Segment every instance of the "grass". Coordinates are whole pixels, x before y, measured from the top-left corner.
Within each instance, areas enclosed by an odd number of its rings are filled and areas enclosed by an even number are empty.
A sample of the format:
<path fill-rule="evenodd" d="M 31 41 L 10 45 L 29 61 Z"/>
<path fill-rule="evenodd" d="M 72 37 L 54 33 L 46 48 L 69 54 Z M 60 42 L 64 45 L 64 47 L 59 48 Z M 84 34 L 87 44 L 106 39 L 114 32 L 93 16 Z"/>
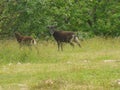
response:
<path fill-rule="evenodd" d="M 14 40 L 4 40 L 6 41 L 1 40 L 0 43 L 0 90 L 119 90 L 120 86 L 116 80 L 120 79 L 120 39 L 118 38 L 114 39 L 112 38 L 106 39 L 98 37 L 90 39 L 81 42 L 82 48 L 77 47 L 73 48 L 67 44 L 64 45 L 64 51 L 62 52 L 63 51 L 58 52 L 56 43 L 52 42 L 50 42 L 40 41 L 37 46 L 39 52 L 38 54 L 36 50 L 33 46 L 31 51 L 28 47 L 23 47 L 20 51 L 18 43 Z"/>

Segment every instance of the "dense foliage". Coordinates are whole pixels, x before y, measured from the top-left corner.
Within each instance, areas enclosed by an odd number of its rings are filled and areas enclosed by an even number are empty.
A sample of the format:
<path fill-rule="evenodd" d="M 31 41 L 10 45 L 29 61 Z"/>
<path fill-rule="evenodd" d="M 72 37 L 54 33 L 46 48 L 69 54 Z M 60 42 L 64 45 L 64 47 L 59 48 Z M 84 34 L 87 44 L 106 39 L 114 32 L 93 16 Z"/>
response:
<path fill-rule="evenodd" d="M 90 33 L 93 35 L 112 36 L 120 36 L 120 29 L 119 31 L 120 25 L 120 5 L 119 0 L 0 0 L 0 34 L 4 34 L 11 35 L 16 31 L 19 31 L 26 34 L 32 35 L 39 36 L 43 34 L 48 34 L 48 31 L 46 27 L 49 25 L 57 25 L 59 29 L 75 31 L 86 32 Z"/>

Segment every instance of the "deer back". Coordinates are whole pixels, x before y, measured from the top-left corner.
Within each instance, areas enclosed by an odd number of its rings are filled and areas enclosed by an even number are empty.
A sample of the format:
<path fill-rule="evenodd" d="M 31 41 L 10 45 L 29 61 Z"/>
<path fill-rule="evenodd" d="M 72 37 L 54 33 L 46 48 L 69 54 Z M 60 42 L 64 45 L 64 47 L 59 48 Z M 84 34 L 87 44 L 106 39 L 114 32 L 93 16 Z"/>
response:
<path fill-rule="evenodd" d="M 55 31 L 53 35 L 56 40 L 58 41 L 65 42 L 69 42 L 72 38 L 74 34 L 73 32 L 67 31 Z"/>

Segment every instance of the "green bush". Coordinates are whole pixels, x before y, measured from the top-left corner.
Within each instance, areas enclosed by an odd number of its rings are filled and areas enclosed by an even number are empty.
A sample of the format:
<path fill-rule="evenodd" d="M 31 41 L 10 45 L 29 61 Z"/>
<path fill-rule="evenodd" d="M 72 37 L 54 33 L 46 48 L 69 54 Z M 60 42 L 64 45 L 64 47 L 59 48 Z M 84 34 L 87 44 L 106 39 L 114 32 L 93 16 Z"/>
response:
<path fill-rule="evenodd" d="M 120 19 L 120 6 L 119 1 L 111 0 L 112 1 L 102 0 L 53 0 L 55 1 L 51 0 L 20 0 L 22 1 L 14 0 L 6 1 L 2 0 L 1 2 L 0 0 L 0 5 L 1 9 L 0 10 L 1 15 L 0 16 L 0 33 L 6 33 L 12 36 L 13 36 L 13 32 L 18 31 L 28 35 L 34 34 L 37 37 L 44 35 L 48 35 L 48 31 L 46 27 L 49 25 L 57 25 L 58 27 L 58 29 L 65 30 L 85 32 L 91 33 L 95 35 L 108 36 L 119 36 L 120 34 L 119 26 L 120 22 L 119 17 Z"/>

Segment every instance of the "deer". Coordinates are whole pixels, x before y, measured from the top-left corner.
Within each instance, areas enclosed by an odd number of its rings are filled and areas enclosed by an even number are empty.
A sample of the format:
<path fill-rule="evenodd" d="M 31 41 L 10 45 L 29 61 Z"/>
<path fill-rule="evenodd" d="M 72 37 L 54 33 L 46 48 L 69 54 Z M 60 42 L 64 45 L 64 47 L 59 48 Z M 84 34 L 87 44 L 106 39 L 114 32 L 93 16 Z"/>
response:
<path fill-rule="evenodd" d="M 37 44 L 35 39 L 33 37 L 29 36 L 24 36 L 19 33 L 20 32 L 15 32 L 15 35 L 16 39 L 20 46 L 20 48 L 24 45 L 29 46 L 36 45 Z M 35 47 L 37 51 L 38 51 L 37 47 Z"/>
<path fill-rule="evenodd" d="M 80 42 L 77 35 L 73 32 L 71 31 L 66 31 L 56 30 L 56 26 L 50 26 L 46 27 L 48 28 L 51 35 L 53 36 L 57 43 L 58 49 L 59 52 L 60 50 L 63 51 L 63 43 L 68 43 L 74 47 L 74 43 L 75 43 L 80 47 L 81 47 Z"/>
<path fill-rule="evenodd" d="M 15 32 L 15 36 L 18 42 L 18 43 L 22 45 L 22 44 L 25 45 L 30 45 L 34 44 L 35 46 L 36 42 L 35 39 L 33 37 L 29 36 L 24 36 L 19 33 L 20 32 Z"/>

